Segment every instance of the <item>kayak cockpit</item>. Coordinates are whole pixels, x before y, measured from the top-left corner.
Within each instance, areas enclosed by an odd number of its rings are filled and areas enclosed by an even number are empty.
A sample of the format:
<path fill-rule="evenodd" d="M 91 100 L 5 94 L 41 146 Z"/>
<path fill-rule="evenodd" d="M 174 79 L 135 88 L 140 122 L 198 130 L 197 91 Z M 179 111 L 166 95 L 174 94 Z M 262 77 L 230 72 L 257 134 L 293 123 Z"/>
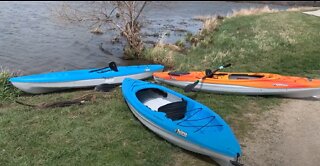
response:
<path fill-rule="evenodd" d="M 264 75 L 259 75 L 245 74 L 230 74 L 228 77 L 229 80 L 233 80 L 246 79 L 257 79 L 265 77 Z"/>
<path fill-rule="evenodd" d="M 136 92 L 136 95 L 139 101 L 145 106 L 151 110 L 157 112 L 161 112 L 165 113 L 166 118 L 170 119 L 173 121 L 178 121 L 177 125 L 186 127 L 195 132 L 196 132 L 206 127 L 206 131 L 213 131 L 222 130 L 222 124 L 217 120 L 215 115 L 213 115 L 209 112 L 204 110 L 205 108 L 199 105 L 194 103 L 190 103 L 182 98 L 167 92 L 161 90 L 156 88 L 146 88 Z"/>
<path fill-rule="evenodd" d="M 154 111 L 162 112 L 166 113 L 166 117 L 172 120 L 178 120 L 184 118 L 187 108 L 187 101 L 183 100 L 183 99 L 172 94 L 168 93 L 156 88 L 146 88 L 148 89 L 144 89 L 137 92 L 136 95 L 139 101 L 147 107 Z"/>
<path fill-rule="evenodd" d="M 263 74 L 249 73 L 228 73 L 218 72 L 220 73 L 216 73 L 210 78 L 217 80 L 251 80 L 258 79 L 266 77 L 267 76 Z"/>

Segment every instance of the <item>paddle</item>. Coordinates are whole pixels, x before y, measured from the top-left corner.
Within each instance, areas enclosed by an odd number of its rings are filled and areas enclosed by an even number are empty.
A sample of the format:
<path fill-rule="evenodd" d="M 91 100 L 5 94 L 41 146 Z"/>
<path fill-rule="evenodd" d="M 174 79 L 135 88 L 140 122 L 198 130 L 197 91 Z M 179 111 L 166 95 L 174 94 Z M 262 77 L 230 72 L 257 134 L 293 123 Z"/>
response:
<path fill-rule="evenodd" d="M 96 91 L 108 92 L 120 85 L 119 83 L 114 84 L 110 84 L 106 83 L 105 84 L 101 84 L 96 86 L 94 89 Z M 96 69 L 89 72 L 94 72 L 99 71 L 105 69 L 109 67 L 112 70 L 117 72 L 119 71 L 115 62 L 110 62 L 108 67 L 103 67 L 105 68 Z"/>
<path fill-rule="evenodd" d="M 110 62 L 108 67 L 105 67 L 93 70 L 89 71 L 89 73 L 94 72 L 100 71 L 103 70 L 107 68 L 109 68 L 114 71 L 118 72 L 118 70 L 117 66 L 115 62 Z"/>
<path fill-rule="evenodd" d="M 229 64 L 222 66 L 220 66 L 220 67 L 216 69 L 215 69 L 212 73 L 210 69 L 206 69 L 205 72 L 205 76 L 200 79 L 196 81 L 192 84 L 187 85 L 184 89 L 184 92 L 188 92 L 192 91 L 193 88 L 201 81 L 209 77 L 211 77 L 215 74 L 214 73 L 224 68 L 226 68 L 230 66 L 231 66 L 230 62 Z"/>
<path fill-rule="evenodd" d="M 119 71 L 115 62 L 110 62 L 109 64 L 109 68 L 114 71 L 118 72 Z"/>

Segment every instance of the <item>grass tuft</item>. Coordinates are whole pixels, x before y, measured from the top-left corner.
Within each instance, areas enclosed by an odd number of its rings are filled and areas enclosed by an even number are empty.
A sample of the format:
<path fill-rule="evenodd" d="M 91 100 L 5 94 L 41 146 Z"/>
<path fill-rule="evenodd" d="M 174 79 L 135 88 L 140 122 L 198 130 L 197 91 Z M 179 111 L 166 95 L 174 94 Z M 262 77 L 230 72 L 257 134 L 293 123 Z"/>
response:
<path fill-rule="evenodd" d="M 15 75 L 6 70 L 2 70 L 1 72 L 0 70 L 0 101 L 5 101 L 12 100 L 19 96 L 22 92 L 16 88 L 9 82 L 9 78 L 14 77 L 12 76 L 16 76 Z"/>

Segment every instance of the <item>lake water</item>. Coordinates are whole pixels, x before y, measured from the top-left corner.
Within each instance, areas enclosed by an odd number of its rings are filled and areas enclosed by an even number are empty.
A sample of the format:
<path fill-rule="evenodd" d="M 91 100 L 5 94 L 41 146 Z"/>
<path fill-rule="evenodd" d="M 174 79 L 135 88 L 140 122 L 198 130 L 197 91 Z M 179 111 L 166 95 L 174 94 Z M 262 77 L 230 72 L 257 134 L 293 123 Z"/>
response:
<path fill-rule="evenodd" d="M 0 65 L 5 69 L 22 74 L 30 74 L 44 72 L 97 67 L 102 67 L 107 65 L 110 61 L 114 61 L 119 65 L 141 64 L 144 61 L 130 61 L 122 60 L 122 51 L 124 43 L 111 44 L 111 40 L 114 36 L 115 32 L 111 30 L 106 30 L 104 34 L 100 35 L 92 34 L 87 26 L 82 24 L 69 24 L 58 19 L 53 13 L 53 9 L 59 7 L 62 2 L 47 2 L 43 1 L 37 2 L 8 2 L 0 1 Z M 213 2 L 153 2 L 147 5 L 144 11 L 142 19 L 145 23 L 142 30 L 144 39 L 147 43 L 159 41 L 162 33 L 170 33 L 170 36 L 166 36 L 163 40 L 168 43 L 173 43 L 178 39 L 183 37 L 187 31 L 195 34 L 201 27 L 201 22 L 193 19 L 195 16 L 216 14 L 223 15 L 242 8 L 265 6 L 261 4 L 240 3 L 215 1 Z M 283 6 L 269 5 L 270 8 L 285 9 L 288 7 Z M 98 48 L 102 42 L 103 48 L 111 54 L 106 54 Z M 86 2 L 77 2 L 81 4 Z"/>

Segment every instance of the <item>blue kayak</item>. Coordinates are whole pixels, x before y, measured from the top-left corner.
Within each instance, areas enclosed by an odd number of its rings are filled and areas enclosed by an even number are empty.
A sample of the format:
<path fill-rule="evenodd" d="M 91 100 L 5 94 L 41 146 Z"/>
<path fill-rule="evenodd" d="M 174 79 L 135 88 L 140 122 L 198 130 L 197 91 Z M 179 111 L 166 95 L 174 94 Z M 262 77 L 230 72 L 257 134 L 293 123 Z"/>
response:
<path fill-rule="evenodd" d="M 122 91 L 124 98 L 134 115 L 146 126 L 151 130 L 170 142 L 188 150 L 205 155 L 209 156 L 221 165 L 240 165 L 238 159 L 241 155 L 241 151 L 240 146 L 236 138 L 228 124 L 217 114 L 212 110 L 200 103 L 165 87 L 155 84 L 134 79 L 126 78 L 122 84 Z"/>
<path fill-rule="evenodd" d="M 16 87 L 26 92 L 35 94 L 51 92 L 61 90 L 73 88 L 84 88 L 93 87 L 102 84 L 120 84 L 126 77 L 137 79 L 145 79 L 152 76 L 152 72 L 161 71 L 165 68 L 161 65 L 139 65 L 137 66 L 123 66 L 117 67 L 116 71 L 111 69 L 108 67 L 100 69 L 92 68 L 94 69 L 88 69 L 65 71 L 57 72 L 53 72 L 23 76 L 11 78 L 9 81 Z"/>

